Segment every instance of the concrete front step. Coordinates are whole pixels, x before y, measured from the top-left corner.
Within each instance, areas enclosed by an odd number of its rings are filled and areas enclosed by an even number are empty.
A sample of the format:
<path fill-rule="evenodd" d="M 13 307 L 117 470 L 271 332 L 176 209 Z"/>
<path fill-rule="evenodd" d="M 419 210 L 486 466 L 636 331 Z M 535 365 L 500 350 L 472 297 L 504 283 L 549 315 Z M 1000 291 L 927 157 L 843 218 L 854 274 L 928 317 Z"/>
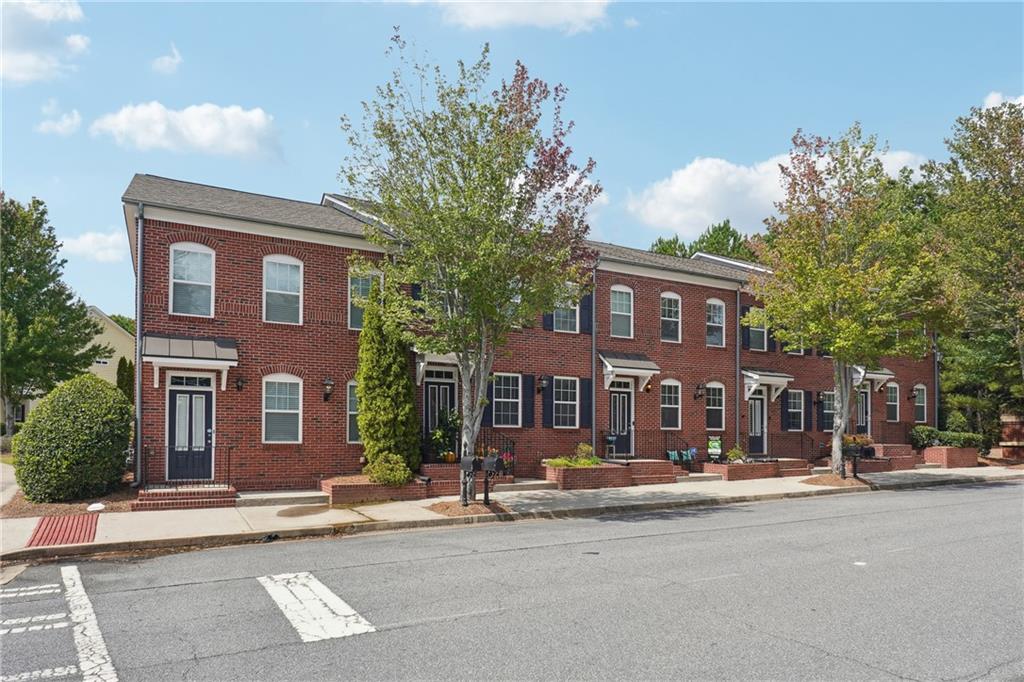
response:
<path fill-rule="evenodd" d="M 937 463 L 919 463 L 915 465 L 915 469 L 926 469 L 941 468 L 941 465 Z"/>
<path fill-rule="evenodd" d="M 686 483 L 687 482 L 700 482 L 719 481 L 723 478 L 721 474 L 705 473 L 695 473 L 684 476 L 678 476 L 676 482 Z"/>
<path fill-rule="evenodd" d="M 236 505 L 240 507 L 299 505 L 325 505 L 329 503 L 329 495 L 319 490 L 298 490 L 294 491 L 250 491 L 238 493 Z"/>
<path fill-rule="evenodd" d="M 819 475 L 831 473 L 832 471 L 831 467 L 827 466 L 816 466 L 811 469 L 810 473 L 813 475 Z"/>
<path fill-rule="evenodd" d="M 548 481 L 541 479 L 529 479 L 517 478 L 514 483 L 504 483 L 496 484 L 493 489 L 494 492 L 514 492 L 544 490 L 557 490 L 557 483 L 552 481 Z M 477 492 L 479 493 L 483 490 L 478 486 Z"/>

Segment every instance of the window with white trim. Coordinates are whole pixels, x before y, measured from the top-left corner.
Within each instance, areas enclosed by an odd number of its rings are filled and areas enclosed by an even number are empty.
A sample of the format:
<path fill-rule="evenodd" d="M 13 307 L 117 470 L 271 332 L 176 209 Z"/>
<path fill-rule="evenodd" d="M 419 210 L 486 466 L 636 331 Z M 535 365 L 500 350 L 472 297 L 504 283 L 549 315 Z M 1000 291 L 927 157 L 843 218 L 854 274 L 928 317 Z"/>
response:
<path fill-rule="evenodd" d="M 890 422 L 899 422 L 899 385 L 892 383 L 886 384 L 886 420 Z"/>
<path fill-rule="evenodd" d="M 660 383 L 661 430 L 678 430 L 681 426 L 681 383 L 673 379 L 666 379 Z"/>
<path fill-rule="evenodd" d="M 170 246 L 170 313 L 175 314 L 208 317 L 213 317 L 214 261 L 215 254 L 213 250 L 203 245 L 194 243 L 177 243 Z"/>
<path fill-rule="evenodd" d="M 290 374 L 274 374 L 263 377 L 263 443 L 301 443 L 302 379 Z"/>
<path fill-rule="evenodd" d="M 921 384 L 917 384 L 914 388 L 915 394 L 915 423 L 927 423 L 927 389 L 925 385 Z"/>
<path fill-rule="evenodd" d="M 519 427 L 521 423 L 521 377 L 517 374 L 501 374 L 495 373 L 493 381 L 493 396 L 492 413 L 493 427 Z"/>
<path fill-rule="evenodd" d="M 681 299 L 678 294 L 671 292 L 666 292 L 661 294 L 660 300 L 661 340 L 671 342 L 681 342 Z"/>
<path fill-rule="evenodd" d="M 558 332 L 569 333 L 578 333 L 579 327 L 579 308 L 577 304 L 576 306 L 557 308 L 553 311 L 553 330 Z"/>
<path fill-rule="evenodd" d="M 347 443 L 361 443 L 361 436 L 359 432 L 358 421 L 358 414 L 359 410 L 358 406 L 357 385 L 355 381 L 350 381 L 347 383 L 346 396 L 347 436 Z"/>
<path fill-rule="evenodd" d="M 369 296 L 373 278 L 372 276 L 350 276 L 349 281 L 348 294 L 349 298 L 348 303 L 348 329 L 359 330 L 363 329 L 363 307 L 357 304 L 357 300 L 364 299 Z"/>
<path fill-rule="evenodd" d="M 721 301 L 717 299 L 708 299 L 706 302 L 706 345 L 710 347 L 725 347 L 726 343 L 725 328 L 725 304 Z"/>
<path fill-rule="evenodd" d="M 706 424 L 706 429 L 720 431 L 725 429 L 725 414 L 724 385 L 719 383 L 708 383 L 705 388 Z"/>
<path fill-rule="evenodd" d="M 610 333 L 611 337 L 633 338 L 633 292 L 630 288 L 620 285 L 615 285 L 611 287 L 610 302 L 611 320 Z"/>
<path fill-rule="evenodd" d="M 554 376 L 553 381 L 553 427 L 558 428 L 578 428 L 578 378 Z"/>
<path fill-rule="evenodd" d="M 826 432 L 834 432 L 835 406 L 835 391 L 822 392 L 822 423 L 819 429 Z"/>
<path fill-rule="evenodd" d="M 749 350 L 762 351 L 767 351 L 767 332 L 765 323 L 762 321 L 761 326 L 749 325 Z"/>
<path fill-rule="evenodd" d="M 787 403 L 785 407 L 787 411 L 787 429 L 790 431 L 804 431 L 804 391 L 800 390 L 789 390 L 787 394 Z"/>
<path fill-rule="evenodd" d="M 292 324 L 302 324 L 303 262 L 290 256 L 280 255 L 269 255 L 264 258 L 264 321 Z"/>

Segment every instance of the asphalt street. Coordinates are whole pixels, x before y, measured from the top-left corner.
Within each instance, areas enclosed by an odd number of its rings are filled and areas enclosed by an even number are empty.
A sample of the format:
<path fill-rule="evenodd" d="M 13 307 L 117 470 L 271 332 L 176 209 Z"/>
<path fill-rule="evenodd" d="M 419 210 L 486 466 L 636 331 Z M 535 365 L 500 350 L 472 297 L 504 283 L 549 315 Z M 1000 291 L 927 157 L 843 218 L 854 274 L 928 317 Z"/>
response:
<path fill-rule="evenodd" d="M 1024 484 L 1007 483 L 777 501 L 682 511 L 407 532 L 243 546 L 132 560 L 82 561 L 31 567 L 0 591 L 0 672 L 3 682 L 34 679 L 162 680 L 475 679 L 1008 679 L 1024 677 Z"/>

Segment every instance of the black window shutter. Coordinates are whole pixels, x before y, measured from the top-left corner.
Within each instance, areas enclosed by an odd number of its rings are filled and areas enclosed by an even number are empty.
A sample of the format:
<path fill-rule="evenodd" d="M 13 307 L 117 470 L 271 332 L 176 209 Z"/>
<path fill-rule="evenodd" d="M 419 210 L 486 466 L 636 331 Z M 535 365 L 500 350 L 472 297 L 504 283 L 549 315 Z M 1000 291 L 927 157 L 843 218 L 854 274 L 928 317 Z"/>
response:
<path fill-rule="evenodd" d="M 486 393 L 487 405 L 485 406 L 482 421 L 482 425 L 487 426 L 493 426 L 493 413 L 492 409 L 493 399 L 493 381 L 488 380 Z"/>
<path fill-rule="evenodd" d="M 535 386 L 535 377 L 532 375 L 522 375 L 522 404 L 523 426 L 531 429 L 534 425 L 535 397 L 536 397 Z"/>
<path fill-rule="evenodd" d="M 776 340 L 770 328 L 766 331 L 767 341 L 767 347 L 768 351 L 774 352 L 776 349 Z"/>
<path fill-rule="evenodd" d="M 780 402 L 781 424 L 781 428 L 784 432 L 789 429 L 788 397 L 788 390 L 783 390 L 779 398 Z"/>
<path fill-rule="evenodd" d="M 817 431 L 824 431 L 825 429 L 824 400 L 817 402 Z"/>
<path fill-rule="evenodd" d="M 551 331 L 553 330 L 553 313 L 544 313 L 542 317 L 542 327 L 544 330 Z"/>
<path fill-rule="evenodd" d="M 581 333 L 592 334 L 593 298 L 593 293 L 588 293 L 581 298 L 579 304 L 579 329 Z"/>
<path fill-rule="evenodd" d="M 542 395 L 542 427 L 547 428 L 553 428 L 553 379 L 549 375 L 541 378 L 547 381 L 547 385 L 543 388 Z"/>
<path fill-rule="evenodd" d="M 741 323 L 741 332 L 742 346 L 745 350 L 750 348 L 750 326 L 744 323 Z M 746 316 L 750 309 L 750 306 L 741 306 L 740 312 L 741 320 Z"/>
<path fill-rule="evenodd" d="M 422 286 L 418 283 L 413 283 L 410 288 L 410 295 L 413 300 L 421 300 L 422 296 Z"/>
<path fill-rule="evenodd" d="M 804 411 L 804 431 L 813 431 L 812 411 L 813 407 L 812 402 L 812 393 L 809 391 L 803 391 Z"/>
<path fill-rule="evenodd" d="M 591 415 L 592 405 L 592 380 L 588 378 L 581 378 L 579 381 L 579 390 L 580 428 L 590 428 L 592 425 Z"/>

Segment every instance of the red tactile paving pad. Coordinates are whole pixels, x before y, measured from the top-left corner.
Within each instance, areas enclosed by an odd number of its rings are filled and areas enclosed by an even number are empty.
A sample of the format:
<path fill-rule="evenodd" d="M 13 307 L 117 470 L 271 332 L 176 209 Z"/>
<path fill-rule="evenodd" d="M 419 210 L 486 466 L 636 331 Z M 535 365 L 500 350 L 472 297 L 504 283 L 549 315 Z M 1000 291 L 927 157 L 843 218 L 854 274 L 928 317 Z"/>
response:
<path fill-rule="evenodd" d="M 92 513 L 82 515 L 42 517 L 37 525 L 27 545 L 29 547 L 38 546 L 86 543 L 91 542 L 95 537 L 99 514 Z"/>

